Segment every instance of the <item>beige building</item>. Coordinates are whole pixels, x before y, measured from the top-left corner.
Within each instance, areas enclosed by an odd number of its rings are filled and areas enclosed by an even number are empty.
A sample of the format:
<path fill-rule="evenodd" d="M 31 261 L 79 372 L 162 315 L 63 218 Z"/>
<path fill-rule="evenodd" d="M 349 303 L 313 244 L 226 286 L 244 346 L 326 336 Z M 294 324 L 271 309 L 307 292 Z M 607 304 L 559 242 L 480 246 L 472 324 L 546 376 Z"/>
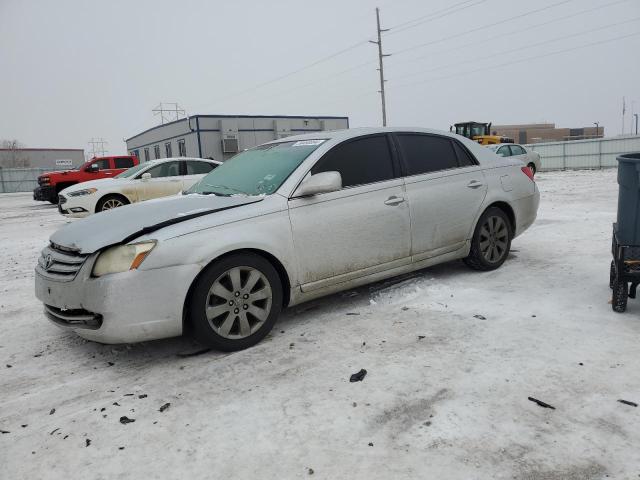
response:
<path fill-rule="evenodd" d="M 513 139 L 515 143 L 526 144 L 555 141 L 576 140 L 604 137 L 604 126 L 598 126 L 596 132 L 596 126 L 577 128 L 557 128 L 554 123 L 542 123 L 538 124 L 498 125 L 491 125 L 491 134 L 507 136 Z"/>

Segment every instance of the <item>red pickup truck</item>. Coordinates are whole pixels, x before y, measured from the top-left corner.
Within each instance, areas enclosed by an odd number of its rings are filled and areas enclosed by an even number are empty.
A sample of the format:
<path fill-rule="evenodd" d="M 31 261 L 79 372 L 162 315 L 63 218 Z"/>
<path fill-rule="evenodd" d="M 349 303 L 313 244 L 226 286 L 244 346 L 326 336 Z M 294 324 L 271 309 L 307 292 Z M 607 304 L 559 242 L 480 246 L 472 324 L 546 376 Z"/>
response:
<path fill-rule="evenodd" d="M 34 200 L 48 201 L 54 204 L 58 204 L 58 193 L 62 190 L 72 185 L 91 180 L 114 177 L 125 170 L 139 164 L 139 159 L 135 156 L 109 156 L 107 157 L 95 157 L 86 162 L 76 169 L 59 171 L 46 172 L 38 177 L 38 187 L 34 190 L 33 195 Z"/>

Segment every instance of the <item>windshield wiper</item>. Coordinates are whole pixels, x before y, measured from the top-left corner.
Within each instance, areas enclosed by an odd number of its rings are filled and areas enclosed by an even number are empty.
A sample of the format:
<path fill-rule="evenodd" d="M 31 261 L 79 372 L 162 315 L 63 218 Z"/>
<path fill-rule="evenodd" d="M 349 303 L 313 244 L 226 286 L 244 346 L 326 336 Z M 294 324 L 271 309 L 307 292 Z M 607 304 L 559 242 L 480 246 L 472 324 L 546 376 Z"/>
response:
<path fill-rule="evenodd" d="M 210 191 L 202 191 L 204 192 L 200 192 L 200 194 L 205 195 L 212 195 L 225 197 L 229 197 L 233 194 L 227 194 L 218 192 Z"/>
<path fill-rule="evenodd" d="M 248 196 L 249 194 L 243 191 L 230 187 L 223 185 L 218 185 L 204 184 L 204 186 L 214 188 L 221 188 L 225 189 Z M 217 192 L 202 192 L 205 193 L 211 193 L 215 194 Z"/>

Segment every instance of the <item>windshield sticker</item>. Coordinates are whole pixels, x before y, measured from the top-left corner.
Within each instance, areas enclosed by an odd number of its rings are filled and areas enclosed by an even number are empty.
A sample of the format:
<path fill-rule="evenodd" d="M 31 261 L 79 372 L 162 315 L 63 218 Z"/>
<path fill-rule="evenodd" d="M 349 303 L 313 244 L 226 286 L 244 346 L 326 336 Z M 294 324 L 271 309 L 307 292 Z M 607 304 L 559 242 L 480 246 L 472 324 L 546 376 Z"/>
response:
<path fill-rule="evenodd" d="M 308 140 L 298 141 L 293 144 L 292 147 L 309 146 L 316 146 L 321 144 L 325 142 L 325 140 L 320 139 L 322 140 Z"/>

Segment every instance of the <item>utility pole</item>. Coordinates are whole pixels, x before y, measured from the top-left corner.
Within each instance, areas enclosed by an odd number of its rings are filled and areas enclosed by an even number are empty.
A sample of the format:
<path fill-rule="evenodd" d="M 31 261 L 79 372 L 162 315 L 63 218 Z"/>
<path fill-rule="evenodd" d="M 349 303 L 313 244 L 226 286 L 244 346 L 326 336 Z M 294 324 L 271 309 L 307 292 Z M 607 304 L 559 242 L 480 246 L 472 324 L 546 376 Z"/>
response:
<path fill-rule="evenodd" d="M 368 41 L 371 43 L 378 45 L 379 67 L 380 83 L 380 88 L 382 111 L 382 118 L 383 126 L 387 126 L 386 115 L 385 86 L 384 72 L 383 65 L 383 58 L 391 55 L 382 53 L 382 38 L 381 34 L 384 32 L 389 31 L 389 29 L 381 29 L 380 23 L 380 19 L 379 8 L 376 7 L 377 31 L 377 37 L 378 41 Z"/>
<path fill-rule="evenodd" d="M 109 142 L 107 142 L 102 138 L 91 138 L 91 140 L 87 142 L 91 147 L 89 154 L 91 158 L 98 156 L 105 156 L 107 152 L 105 145 Z"/>
<path fill-rule="evenodd" d="M 598 138 L 599 134 L 599 122 L 593 122 L 596 127 L 596 133 L 595 138 Z"/>
<path fill-rule="evenodd" d="M 164 124 L 166 120 L 167 122 L 176 121 L 186 116 L 185 110 L 180 107 L 178 103 L 174 103 L 160 102 L 152 111 L 154 115 L 160 115 L 161 119 L 161 124 Z"/>
<path fill-rule="evenodd" d="M 638 113 L 634 113 L 635 123 L 635 134 L 638 135 L 638 119 L 639 115 Z"/>

